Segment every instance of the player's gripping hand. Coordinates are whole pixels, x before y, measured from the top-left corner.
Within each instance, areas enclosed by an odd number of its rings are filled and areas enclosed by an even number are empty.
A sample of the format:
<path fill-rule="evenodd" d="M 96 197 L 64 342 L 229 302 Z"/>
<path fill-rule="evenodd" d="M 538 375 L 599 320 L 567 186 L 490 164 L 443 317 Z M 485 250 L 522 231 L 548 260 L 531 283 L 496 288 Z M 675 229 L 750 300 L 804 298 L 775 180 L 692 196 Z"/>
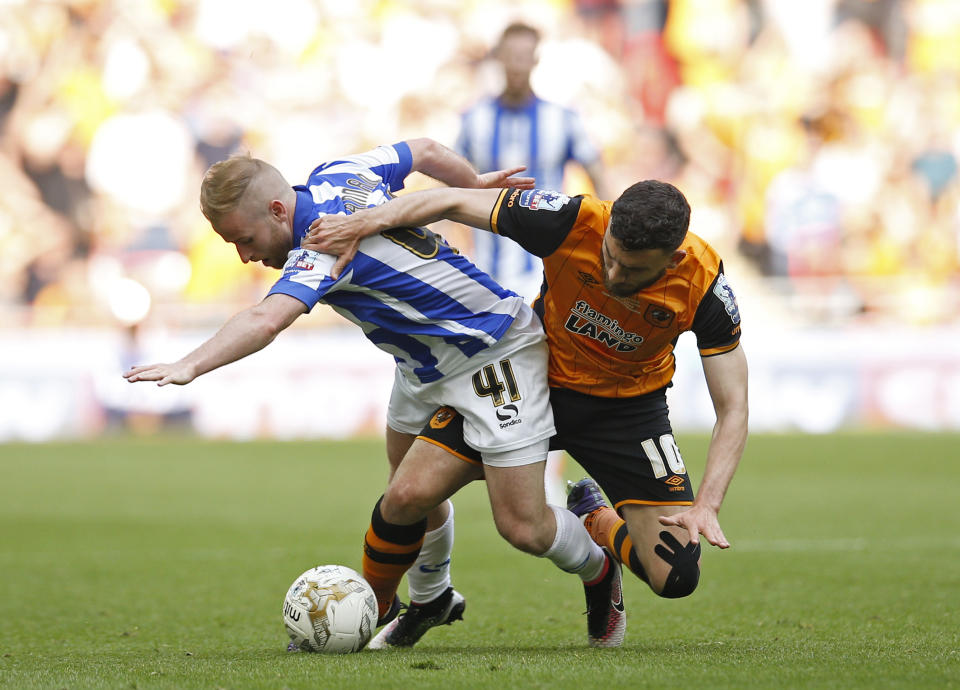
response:
<path fill-rule="evenodd" d="M 515 177 L 516 174 L 526 170 L 526 166 L 520 166 L 512 168 L 494 171 L 478 175 L 477 180 L 476 188 L 487 189 L 491 188 L 512 187 L 526 190 L 535 188 L 535 178 L 531 177 Z"/>
<path fill-rule="evenodd" d="M 659 517 L 660 524 L 667 526 L 677 526 L 687 530 L 690 537 L 690 543 L 695 544 L 699 543 L 699 535 L 703 534 L 709 543 L 722 549 L 728 549 L 730 545 L 719 525 L 717 512 L 710 507 L 694 503 L 690 508 L 672 515 Z"/>
<path fill-rule="evenodd" d="M 163 386 L 169 384 L 184 385 L 189 383 L 196 377 L 191 365 L 181 363 L 141 365 L 133 367 L 123 375 L 129 382 L 148 381 L 158 381 L 157 386 Z"/>
<path fill-rule="evenodd" d="M 365 212 L 361 210 L 351 215 L 327 214 L 313 221 L 307 234 L 301 244 L 302 248 L 335 256 L 337 259 L 330 271 L 330 277 L 335 280 L 339 278 L 344 267 L 353 259 L 361 240 L 375 231 L 367 221 Z"/>

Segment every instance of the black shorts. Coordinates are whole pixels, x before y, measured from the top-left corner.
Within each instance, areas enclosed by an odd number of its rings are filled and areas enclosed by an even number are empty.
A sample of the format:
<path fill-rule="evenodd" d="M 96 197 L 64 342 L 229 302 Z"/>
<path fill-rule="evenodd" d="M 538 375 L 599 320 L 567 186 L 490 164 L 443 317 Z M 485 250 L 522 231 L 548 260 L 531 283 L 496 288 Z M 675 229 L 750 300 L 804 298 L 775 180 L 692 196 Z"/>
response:
<path fill-rule="evenodd" d="M 551 449 L 565 449 L 602 488 L 617 509 L 626 504 L 647 505 L 690 505 L 694 497 L 693 489 L 672 433 L 668 417 L 665 389 L 632 398 L 600 398 L 565 389 L 551 388 L 551 400 L 558 434 L 551 439 Z M 466 461 L 480 463 L 480 454 L 465 444 L 462 437 L 462 419 L 452 408 L 441 408 L 424 428 L 419 437 L 445 448 Z"/>

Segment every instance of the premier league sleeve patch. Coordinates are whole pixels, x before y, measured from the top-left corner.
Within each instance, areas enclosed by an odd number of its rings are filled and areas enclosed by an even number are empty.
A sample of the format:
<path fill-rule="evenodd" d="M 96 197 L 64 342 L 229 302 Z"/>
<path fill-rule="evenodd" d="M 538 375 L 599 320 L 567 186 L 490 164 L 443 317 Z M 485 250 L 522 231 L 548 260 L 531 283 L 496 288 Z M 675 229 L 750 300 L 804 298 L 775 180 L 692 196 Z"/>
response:
<path fill-rule="evenodd" d="M 336 258 L 332 256 L 308 250 L 295 249 L 290 252 L 282 274 L 268 294 L 282 293 L 301 300 L 310 309 L 337 284 L 349 279 L 342 278 L 338 281 L 332 280 L 328 274 Z"/>
<path fill-rule="evenodd" d="M 535 189 L 522 192 L 518 202 L 520 206 L 533 210 L 559 211 L 569 202 L 570 198 L 566 195 L 558 192 L 546 190 Z"/>
<path fill-rule="evenodd" d="M 722 301 L 726 312 L 734 324 L 740 323 L 740 314 L 736 297 L 724 274 L 720 273 L 717 278 L 712 292 Z"/>
<path fill-rule="evenodd" d="M 301 270 L 313 270 L 314 264 L 310 252 L 304 251 L 298 255 L 293 263 L 293 268 Z"/>
<path fill-rule="evenodd" d="M 284 267 L 282 277 L 287 278 L 297 277 L 302 281 L 314 276 L 325 276 L 336 259 L 334 257 L 309 250 L 295 249 L 289 253 L 287 261 Z"/>

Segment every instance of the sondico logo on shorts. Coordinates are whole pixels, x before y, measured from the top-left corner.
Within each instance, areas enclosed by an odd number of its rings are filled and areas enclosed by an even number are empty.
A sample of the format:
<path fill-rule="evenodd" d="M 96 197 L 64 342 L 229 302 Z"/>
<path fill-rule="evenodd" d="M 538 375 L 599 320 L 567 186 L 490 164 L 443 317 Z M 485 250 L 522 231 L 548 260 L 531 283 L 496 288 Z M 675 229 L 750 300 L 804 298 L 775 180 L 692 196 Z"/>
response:
<path fill-rule="evenodd" d="M 644 341 L 643 337 L 635 333 L 625 331 L 616 319 L 611 318 L 592 308 L 584 301 L 580 300 L 576 304 L 566 322 L 565 329 L 573 333 L 589 337 L 619 352 L 627 352 L 636 350 L 638 345 Z"/>
<path fill-rule="evenodd" d="M 519 410 L 516 404 L 507 404 L 497 409 L 496 414 L 497 418 L 500 422 L 499 426 L 501 429 L 521 423 L 522 423 L 522 419 L 519 416 Z"/>

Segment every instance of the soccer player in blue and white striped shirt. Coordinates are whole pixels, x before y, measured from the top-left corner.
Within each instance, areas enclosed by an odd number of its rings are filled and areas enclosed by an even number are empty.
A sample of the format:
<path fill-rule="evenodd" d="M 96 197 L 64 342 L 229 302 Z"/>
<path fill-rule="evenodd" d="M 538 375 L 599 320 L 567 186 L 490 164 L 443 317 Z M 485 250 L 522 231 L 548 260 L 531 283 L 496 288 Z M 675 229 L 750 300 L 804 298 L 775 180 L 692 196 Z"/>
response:
<path fill-rule="evenodd" d="M 275 167 L 248 156 L 237 156 L 210 166 L 201 188 L 201 208 L 218 235 L 235 246 L 243 262 L 257 261 L 284 272 L 261 303 L 234 315 L 215 335 L 176 363 L 136 366 L 124 375 L 130 381 L 185 384 L 202 374 L 258 351 L 318 302 L 324 302 L 361 328 L 369 340 L 396 359 L 395 382 L 388 409 L 387 446 L 392 478 L 387 490 L 375 508 L 365 542 L 363 573 L 377 595 L 382 625 L 398 614 L 396 591 L 404 572 L 418 559 L 428 528 L 427 545 L 452 539 L 452 504 L 443 499 L 484 473 L 498 530 L 514 547 L 549 559 L 564 570 L 577 573 L 588 586 L 609 589 L 612 615 L 621 619 L 619 567 L 591 539 L 574 514 L 545 503 L 543 473 L 549 438 L 555 433 L 546 380 L 546 343 L 540 322 L 520 296 L 500 286 L 427 229 L 399 227 L 362 240 L 355 256 L 335 280 L 330 274 L 336 257 L 299 248 L 314 219 L 329 214 L 344 214 L 385 203 L 415 169 L 450 185 L 485 187 L 533 184 L 531 178 L 510 178 L 522 168 L 478 175 L 466 160 L 429 139 L 418 139 L 325 163 L 315 168 L 304 186 L 291 187 Z M 464 440 L 482 454 L 482 469 L 416 436 L 439 405 L 454 407 L 464 416 Z M 449 575 L 439 591 L 410 593 L 426 612 L 413 640 L 403 640 L 395 646 L 412 645 L 430 627 L 460 618 L 465 599 L 449 586 Z"/>

